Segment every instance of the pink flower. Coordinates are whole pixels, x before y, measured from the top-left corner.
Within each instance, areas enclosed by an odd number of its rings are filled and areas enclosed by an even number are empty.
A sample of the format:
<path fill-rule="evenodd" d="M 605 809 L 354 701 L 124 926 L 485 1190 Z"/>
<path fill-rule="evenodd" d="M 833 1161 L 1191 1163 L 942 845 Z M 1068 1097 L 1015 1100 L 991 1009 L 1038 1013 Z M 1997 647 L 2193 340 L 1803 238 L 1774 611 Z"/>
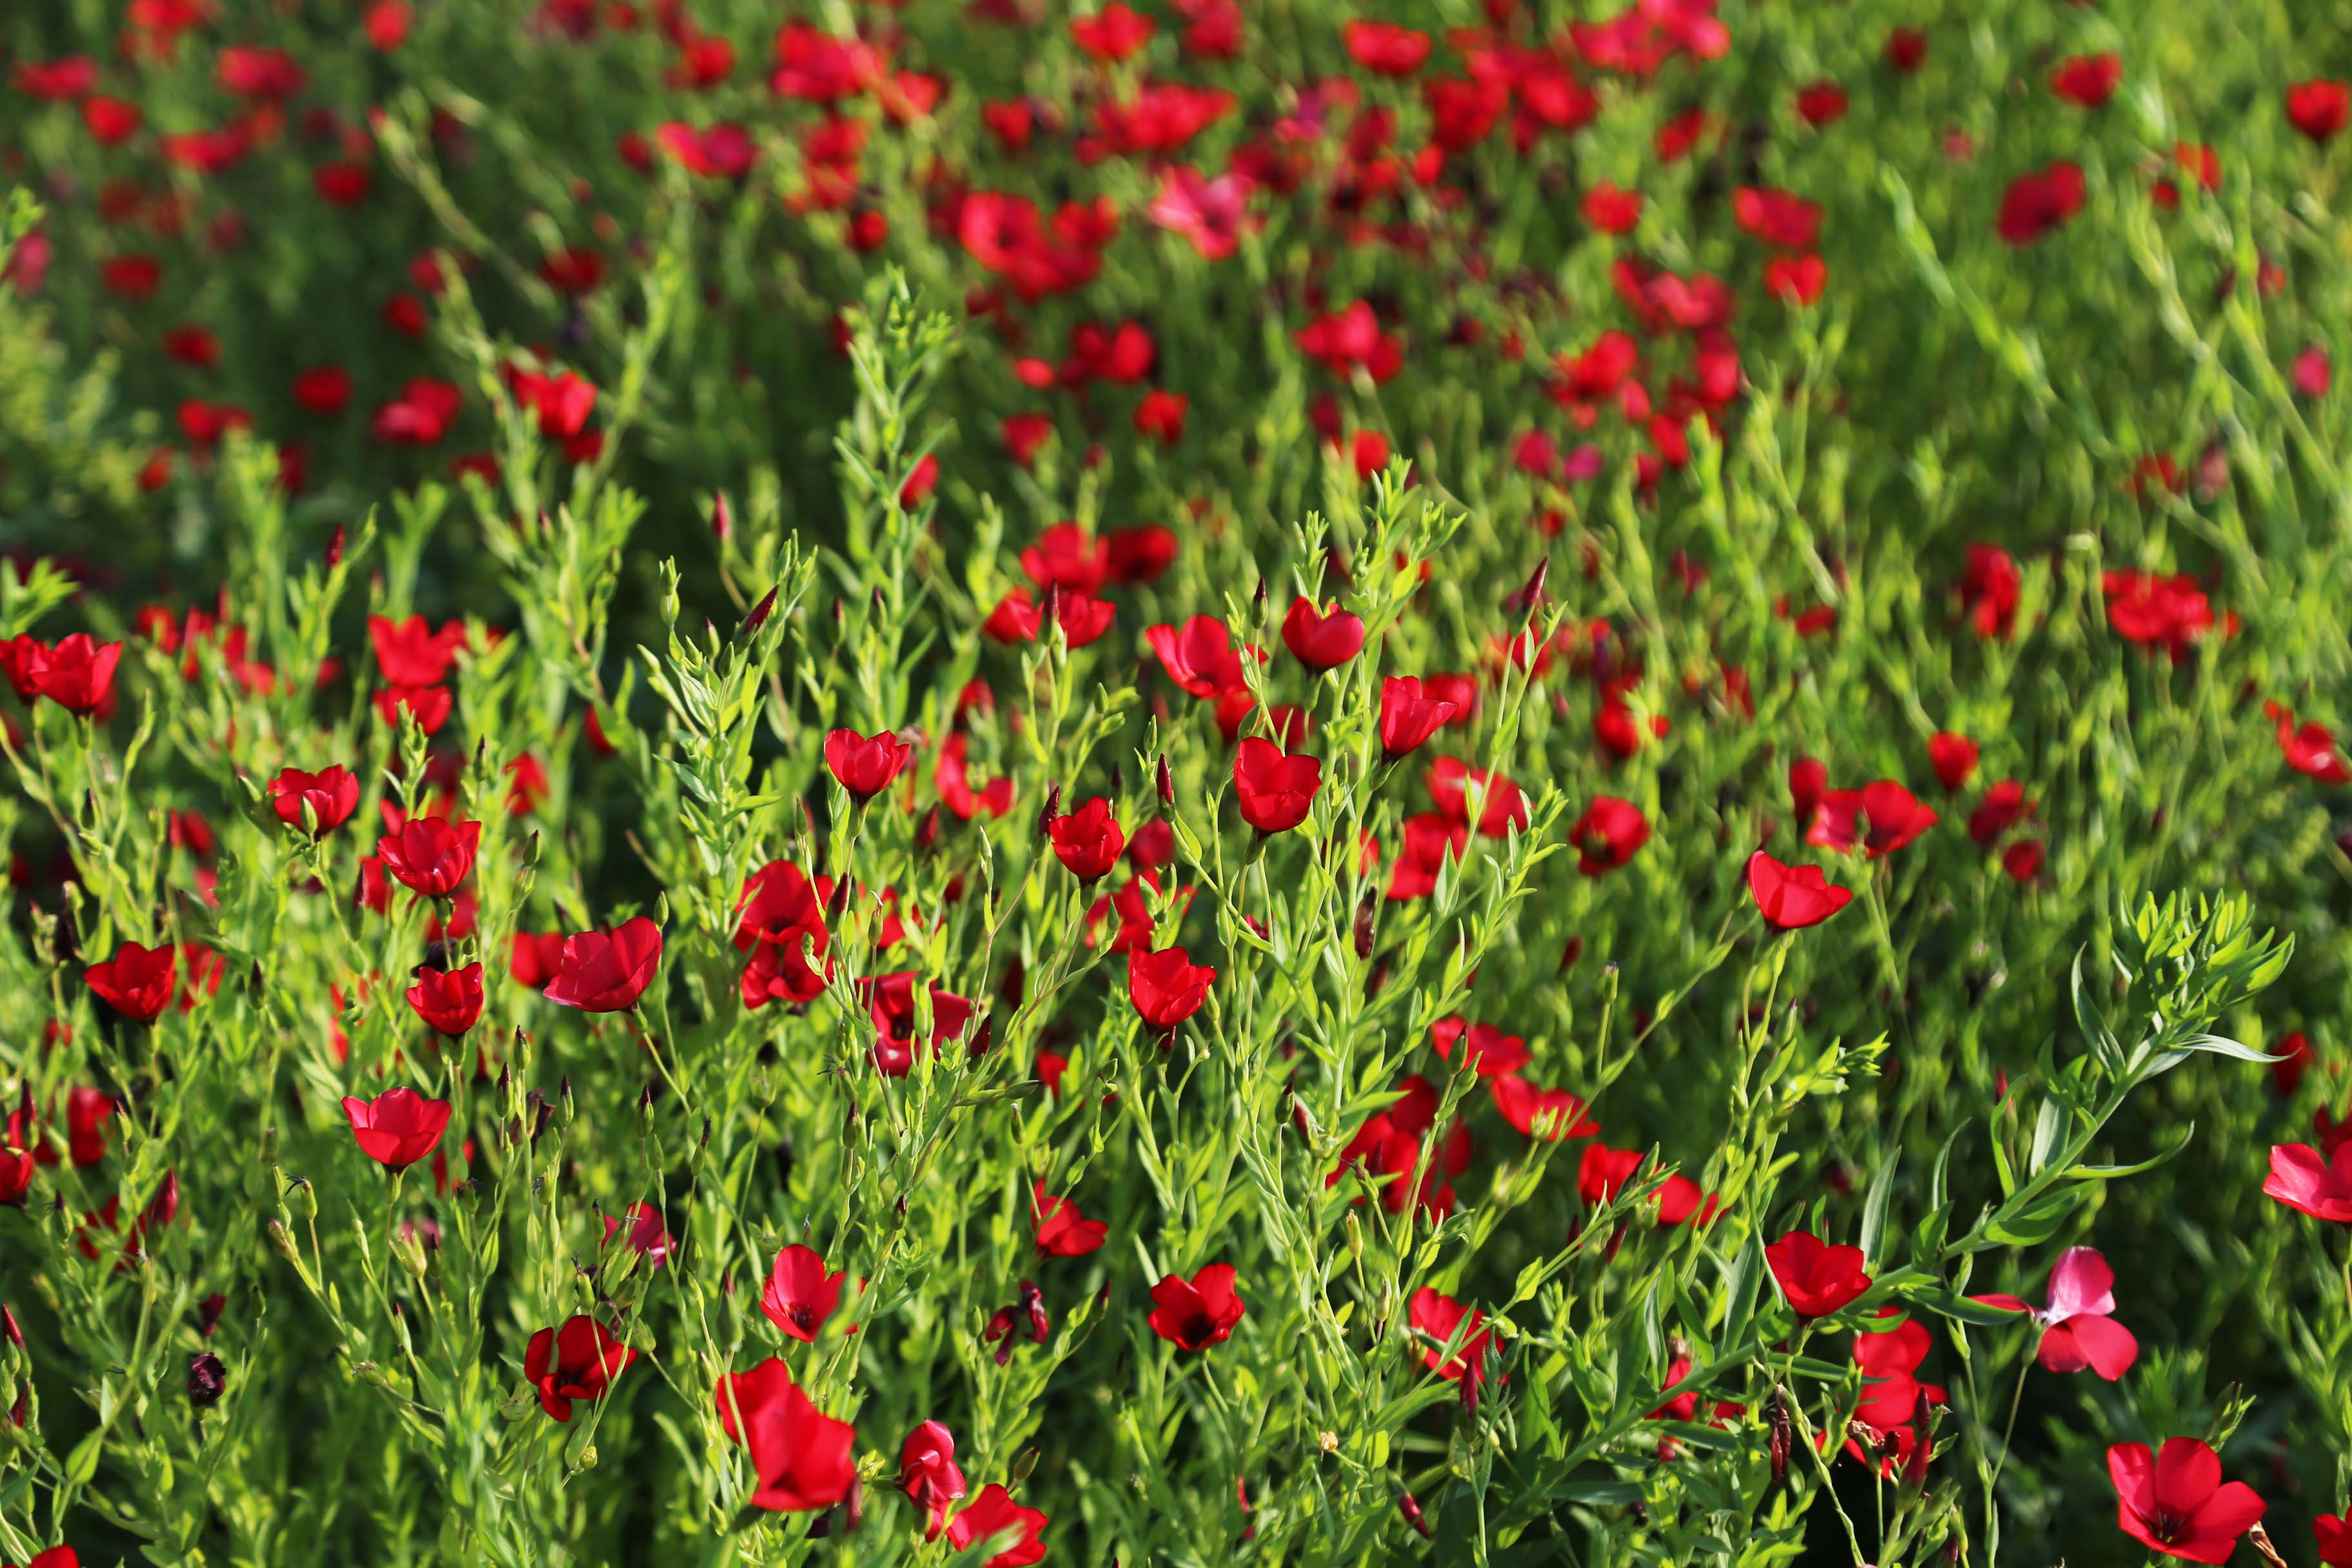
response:
<path fill-rule="evenodd" d="M 1248 175 L 1234 170 L 1206 178 L 1192 166 L 1178 165 L 1166 171 L 1146 214 L 1155 225 L 1184 237 L 1202 258 L 1213 262 L 1233 255 L 1248 224 L 1248 200 L 1255 186 Z"/>
<path fill-rule="evenodd" d="M 2138 1346 L 2135 1335 L 2114 1321 L 2113 1270 L 2097 1250 L 2085 1247 L 2067 1248 L 2052 1270 L 2047 1306 L 2038 1311 L 2013 1296 L 1993 1295 L 1971 1298 L 1984 1304 L 2029 1312 L 2045 1327 L 2037 1354 L 2043 1369 L 2063 1373 L 2091 1368 L 2110 1382 L 2117 1380 L 2135 1362 Z"/>
<path fill-rule="evenodd" d="M 2331 1160 L 2307 1144 L 2274 1145 L 2271 1151 L 2271 1173 L 2263 1186 L 2264 1194 L 2304 1214 L 2341 1224 L 2352 1224 L 2352 1141 L 2337 1144 Z"/>

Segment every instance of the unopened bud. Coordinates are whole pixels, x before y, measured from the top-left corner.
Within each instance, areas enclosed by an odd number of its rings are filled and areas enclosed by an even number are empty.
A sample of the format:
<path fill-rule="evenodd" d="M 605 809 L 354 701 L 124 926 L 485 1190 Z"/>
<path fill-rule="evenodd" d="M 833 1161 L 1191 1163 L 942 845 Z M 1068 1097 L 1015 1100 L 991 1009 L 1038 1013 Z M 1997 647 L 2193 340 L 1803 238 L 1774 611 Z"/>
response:
<path fill-rule="evenodd" d="M 772 615 L 778 597 L 779 586 L 772 588 L 745 618 L 740 628 L 741 635 L 747 637 L 757 633 Z"/>
<path fill-rule="evenodd" d="M 1158 795 L 1163 806 L 1173 809 L 1175 804 L 1175 795 L 1171 770 L 1164 754 L 1158 759 L 1156 779 Z"/>

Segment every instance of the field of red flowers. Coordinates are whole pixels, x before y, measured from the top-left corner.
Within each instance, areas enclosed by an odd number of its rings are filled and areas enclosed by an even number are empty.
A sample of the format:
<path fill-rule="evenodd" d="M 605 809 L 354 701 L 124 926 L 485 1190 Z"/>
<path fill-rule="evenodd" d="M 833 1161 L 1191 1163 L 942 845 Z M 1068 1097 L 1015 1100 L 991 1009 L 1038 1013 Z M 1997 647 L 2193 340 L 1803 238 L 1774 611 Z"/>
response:
<path fill-rule="evenodd" d="M 47 0 L 0 14 L 0 1563 L 12 1565 L 1572 1564 L 1621 1568 L 2352 1563 L 2352 415 L 2332 375 L 2352 313 L 2352 40 L 2287 0 Z"/>

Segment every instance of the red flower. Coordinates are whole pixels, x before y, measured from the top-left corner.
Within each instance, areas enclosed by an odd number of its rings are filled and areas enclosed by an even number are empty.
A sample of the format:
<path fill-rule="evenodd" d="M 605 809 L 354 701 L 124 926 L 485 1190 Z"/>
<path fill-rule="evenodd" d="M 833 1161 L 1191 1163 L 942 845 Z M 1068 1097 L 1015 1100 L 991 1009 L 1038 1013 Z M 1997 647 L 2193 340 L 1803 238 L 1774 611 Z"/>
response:
<path fill-rule="evenodd" d="M 1569 831 L 1568 842 L 1580 850 L 1580 869 L 1586 877 L 1595 877 L 1625 865 L 1651 837 L 1651 827 L 1638 807 L 1614 796 L 1598 795 Z"/>
<path fill-rule="evenodd" d="M 659 144 L 688 173 L 706 178 L 739 179 L 749 173 L 757 156 L 757 144 L 743 126 L 726 121 L 700 130 L 679 121 L 666 122 L 655 132 Z"/>
<path fill-rule="evenodd" d="M 373 702 L 381 721 L 389 728 L 398 729 L 404 712 L 428 738 L 438 733 L 452 711 L 454 695 L 445 687 L 386 687 L 373 693 Z"/>
<path fill-rule="evenodd" d="M 1129 991 L 1132 1005 L 1146 1025 L 1168 1034 L 1199 1010 L 1218 972 L 1213 967 L 1193 964 L 1181 946 L 1130 953 L 1129 968 Z"/>
<path fill-rule="evenodd" d="M 1795 106 L 1800 116 L 1810 125 L 1817 129 L 1835 122 L 1845 115 L 1849 107 L 1849 98 L 1844 89 L 1833 80 L 1820 80 L 1801 88 L 1796 96 Z"/>
<path fill-rule="evenodd" d="M 954 1436 L 945 1425 L 934 1419 L 921 1422 L 902 1443 L 899 1488 L 926 1515 L 926 1539 L 936 1539 L 947 1519 L 950 1503 L 966 1496 L 966 1480 L 962 1471 L 954 1462 Z"/>
<path fill-rule="evenodd" d="M 2063 159 L 2040 171 L 2017 176 L 2005 190 L 1997 226 L 2000 238 L 2012 245 L 2025 245 L 2064 225 L 2082 210 L 2085 198 L 2085 182 L 2080 164 Z"/>
<path fill-rule="evenodd" d="M 824 745 L 824 761 L 832 775 L 861 805 L 887 789 L 911 758 L 914 747 L 888 731 L 868 737 L 845 728 L 831 731 Z"/>
<path fill-rule="evenodd" d="M 447 898 L 471 871 L 479 839 L 480 824 L 467 820 L 453 826 L 438 816 L 409 818 L 397 831 L 380 837 L 376 851 L 388 873 L 403 885 L 427 898 Z"/>
<path fill-rule="evenodd" d="M 1800 256 L 1770 258 L 1766 263 L 1761 277 L 1766 292 L 1787 304 L 1801 308 L 1817 303 L 1826 285 L 1827 268 L 1822 258 L 1810 252 Z"/>
<path fill-rule="evenodd" d="M 533 1384 L 543 1411 L 559 1423 L 571 1420 L 573 1400 L 600 1401 L 618 1376 L 637 1355 L 592 1316 L 574 1315 L 558 1328 L 538 1330 L 526 1345 L 525 1377 Z"/>
<path fill-rule="evenodd" d="M 1244 1313 L 1244 1305 L 1234 1290 L 1235 1268 L 1225 1263 L 1204 1266 L 1190 1281 L 1172 1274 L 1164 1278 L 1150 1293 L 1156 1307 L 1147 1321 L 1156 1335 L 1181 1349 L 1196 1352 L 1225 1341 Z"/>
<path fill-rule="evenodd" d="M 281 771 L 269 786 L 272 808 L 278 820 L 318 837 L 341 826 L 354 812 L 360 794 L 357 777 L 341 765 L 331 765 L 314 773 L 289 767 Z"/>
<path fill-rule="evenodd" d="M 1415 751 L 1460 710 L 1455 701 L 1424 694 L 1423 681 L 1418 677 L 1388 678 L 1383 680 L 1378 729 L 1385 756 L 1392 762 Z"/>
<path fill-rule="evenodd" d="M 1845 907 L 1853 896 L 1850 890 L 1828 884 L 1819 866 L 1787 866 L 1760 849 L 1750 856 L 1747 871 L 1748 888 L 1766 921 L 1781 930 L 1802 929 L 1822 923 Z"/>
<path fill-rule="evenodd" d="M 2102 587 L 2110 627 L 2126 641 L 2140 646 L 2164 646 L 2175 658 L 2184 656 L 2192 642 L 2213 628 L 2216 620 L 2206 595 L 2195 579 L 2183 574 L 2168 578 L 2135 571 L 2109 571 L 2103 574 Z"/>
<path fill-rule="evenodd" d="M 1377 75 L 1406 77 L 1420 69 L 1429 58 L 1433 41 L 1427 33 L 1377 20 L 1351 19 L 1343 26 L 1343 43 L 1351 60 Z"/>
<path fill-rule="evenodd" d="M 1480 805 L 1475 827 L 1482 836 L 1500 838 L 1513 828 L 1525 831 L 1530 820 L 1526 798 L 1515 782 L 1498 773 L 1471 768 L 1451 756 L 1439 758 L 1425 777 L 1434 805 L 1451 820 L 1470 824 L 1470 790 L 1475 786 L 1480 792 Z"/>
<path fill-rule="evenodd" d="M 2124 69 L 2119 57 L 2110 51 L 2093 55 L 2068 57 L 2051 71 L 2049 84 L 2053 93 L 2088 109 L 2097 109 L 2105 103 L 2119 85 Z"/>
<path fill-rule="evenodd" d="M 2340 1224 L 2352 1224 L 2352 1141 L 2336 1143 L 2331 1156 L 2305 1144 L 2276 1145 L 2271 1149 L 2271 1172 L 2263 1187 L 2263 1194 L 2304 1214 Z"/>
<path fill-rule="evenodd" d="M 98 80 L 98 66 L 90 57 L 76 55 L 50 62 L 19 61 L 14 74 L 15 86 L 27 96 L 47 101 L 63 101 L 79 98 L 94 89 Z"/>
<path fill-rule="evenodd" d="M 1620 235 L 1631 232 L 1639 223 L 1643 199 L 1640 193 L 1622 190 L 1604 179 L 1586 192 L 1580 202 L 1580 210 L 1587 222 L 1604 234 Z"/>
<path fill-rule="evenodd" d="M 1426 1286 L 1416 1291 L 1409 1302 L 1408 1316 L 1412 1331 L 1423 1342 L 1421 1355 L 1423 1364 L 1448 1381 L 1460 1381 L 1466 1373 L 1474 1385 L 1483 1382 L 1492 1337 L 1483 1313 Z"/>
<path fill-rule="evenodd" d="M 887 64 L 881 53 L 859 39 L 843 39 L 804 22 L 787 22 L 779 28 L 773 42 L 778 67 L 770 82 L 776 96 L 820 103 L 830 103 L 863 93 L 880 81 Z"/>
<path fill-rule="evenodd" d="M 1041 1562 L 1046 1554 L 1041 1536 L 1049 1521 L 1042 1511 L 1016 1505 L 1003 1487 L 992 1482 L 949 1522 L 948 1534 L 951 1547 L 958 1552 L 972 1546 L 1011 1537 L 1013 1544 L 984 1559 L 980 1568 L 1024 1568 Z"/>
<path fill-rule="evenodd" d="M 420 1018 L 436 1032 L 453 1038 L 463 1036 L 478 1021 L 484 1004 L 481 963 L 474 963 L 452 971 L 420 966 L 415 973 L 416 982 L 405 994 L 406 999 Z"/>
<path fill-rule="evenodd" d="M 1237 805 L 1244 821 L 1261 834 L 1283 832 L 1297 826 L 1307 816 L 1321 782 L 1322 765 L 1319 759 L 1309 755 L 1287 752 L 1273 742 L 1255 735 L 1240 742 L 1234 768 Z"/>
<path fill-rule="evenodd" d="M 1296 598 L 1282 625 L 1284 645 L 1299 662 L 1320 672 L 1351 661 L 1362 648 L 1367 634 L 1361 618 L 1335 606 L 1328 613 L 1319 613 L 1312 601 L 1302 595 Z"/>
<path fill-rule="evenodd" d="M 369 1157 L 398 1173 L 417 1163 L 434 1151 L 447 1126 L 453 1110 L 448 1102 L 425 1099 L 412 1089 L 403 1085 L 380 1095 L 372 1102 L 347 1096 L 341 1102 L 360 1149 Z"/>
<path fill-rule="evenodd" d="M 1768 244 L 1787 250 L 1802 251 L 1811 249 L 1818 237 L 1822 216 L 1822 206 L 1789 192 L 1776 189 L 1743 186 L 1734 191 L 1732 205 L 1735 220 L 1743 230 Z"/>
<path fill-rule="evenodd" d="M 734 943 L 738 951 L 752 950 L 752 958 L 740 981 L 744 1005 L 754 1009 L 775 998 L 803 1004 L 821 994 L 833 973 L 823 906 L 834 885 L 829 877 L 810 880 L 797 865 L 774 860 L 745 879 Z"/>
<path fill-rule="evenodd" d="M 2192 1562 L 2220 1565 L 2231 1556 L 2240 1537 L 2259 1521 L 2266 1505 L 2244 1482 L 2222 1482 L 2220 1458 L 2202 1441 L 2187 1437 L 2168 1438 L 2158 1455 L 2138 1442 L 2116 1444 L 2107 1451 L 2109 1471 L 2119 1496 L 2117 1525 L 2124 1532 L 2163 1554 Z"/>
<path fill-rule="evenodd" d="M 94 714 L 108 703 L 123 644 L 119 642 L 99 645 L 86 633 L 73 633 L 48 648 L 37 648 L 26 671 L 35 692 L 73 713 L 85 716 Z"/>
<path fill-rule="evenodd" d="M 592 1013 L 623 1012 L 635 1005 L 657 971 L 663 949 L 663 933 L 651 919 L 638 915 L 610 932 L 593 931 L 566 937 L 557 976 L 542 992 L 548 1001 Z"/>
<path fill-rule="evenodd" d="M 1829 1247 L 1809 1233 L 1792 1230 L 1766 1249 L 1769 1269 L 1794 1310 L 1802 1318 L 1812 1319 L 1832 1314 L 1862 1295 L 1871 1284 L 1861 1248 L 1848 1246 Z"/>
<path fill-rule="evenodd" d="M 856 988 L 878 1035 L 871 1055 L 877 1068 L 887 1077 L 904 1077 L 912 1069 L 917 1047 L 915 987 L 919 976 L 911 971 L 859 980 Z M 935 983 L 926 983 L 933 1024 L 930 1037 L 920 1044 L 923 1049 L 935 1056 L 942 1040 L 960 1038 L 976 1011 L 971 999 L 949 992 Z"/>
<path fill-rule="evenodd" d="M 1956 792 L 1966 784 L 1977 767 L 1980 752 L 1977 742 L 1964 735 L 1949 731 L 1940 731 L 1929 738 L 1927 748 L 1931 765 L 1942 787 L 1947 793 Z"/>
<path fill-rule="evenodd" d="M 962 733 L 950 734 L 941 744 L 934 771 L 934 780 L 942 804 L 960 820 L 969 822 L 983 812 L 992 817 L 1001 817 L 1013 807 L 1013 785 L 1010 776 L 1001 776 L 976 789 L 972 786 L 968 758 L 969 741 Z"/>
<path fill-rule="evenodd" d="M 37 1552 L 30 1559 L 26 1568 L 80 1568 L 80 1562 L 76 1548 L 61 1544 Z"/>
<path fill-rule="evenodd" d="M 1069 22 L 1069 34 L 1079 47 L 1097 58 L 1111 61 L 1125 60 L 1139 51 L 1156 32 L 1156 23 L 1119 0 L 1111 0 L 1110 4 L 1091 16 L 1076 16 Z"/>
<path fill-rule="evenodd" d="M 1066 1197 L 1047 1195 L 1042 1181 L 1034 1184 L 1032 1210 L 1036 1248 L 1041 1256 L 1073 1257 L 1087 1255 L 1102 1247 L 1108 1229 L 1104 1222 L 1085 1219 L 1074 1201 Z"/>
<path fill-rule="evenodd" d="M 1221 619 L 1204 615 L 1190 617 L 1181 628 L 1164 624 L 1146 628 L 1145 638 L 1171 680 L 1191 695 L 1206 700 L 1246 689 L 1242 653 L 1234 647 L 1231 631 Z"/>
<path fill-rule="evenodd" d="M 1504 1034 L 1497 1026 L 1486 1022 L 1472 1023 L 1457 1016 L 1441 1019 L 1432 1028 L 1432 1047 L 1440 1058 L 1451 1062 L 1455 1046 L 1464 1047 L 1464 1062 L 1483 1079 L 1515 1072 L 1531 1059 L 1522 1037 Z"/>
<path fill-rule="evenodd" d="M 397 687 L 426 687 L 437 685 L 448 676 L 457 652 L 467 644 L 463 623 L 447 622 L 436 633 L 421 616 L 412 616 L 398 623 L 380 616 L 371 616 L 368 626 L 370 640 L 381 673 L 387 684 Z"/>
<path fill-rule="evenodd" d="M 2338 784 L 2352 781 L 2352 771 L 2337 750 L 2336 740 L 2330 727 L 2314 721 L 2296 728 L 2294 713 L 2273 704 L 2277 744 L 2289 767 L 2319 782 Z"/>
<path fill-rule="evenodd" d="M 1990 848 L 2009 827 L 2033 815 L 2034 804 L 2024 795 L 2022 784 L 2013 779 L 2001 781 L 1990 787 L 1969 816 L 1968 829 L 1972 839 L 1982 848 Z"/>
<path fill-rule="evenodd" d="M 1512 1071 L 1489 1078 L 1486 1083 L 1495 1104 L 1506 1122 L 1523 1136 L 1554 1142 L 1593 1136 L 1600 1131 L 1599 1124 L 1589 1118 L 1585 1101 L 1565 1089 L 1539 1089 Z"/>
<path fill-rule="evenodd" d="M 2284 98 L 2287 119 L 2298 132 L 2315 142 L 2324 142 L 2341 132 L 2352 120 L 2352 85 L 2339 80 L 2315 79 L 2288 86 Z"/>
<path fill-rule="evenodd" d="M 2335 1514 L 2321 1514 L 2314 1521 L 2314 1534 L 2321 1563 L 2327 1568 L 2352 1568 L 2352 1521 Z"/>
<path fill-rule="evenodd" d="M 135 942 L 123 942 L 111 957 L 87 969 L 84 976 L 92 992 L 122 1016 L 135 1022 L 153 1022 L 171 1003 L 177 985 L 177 952 L 170 943 L 151 950 Z"/>
<path fill-rule="evenodd" d="M 2011 634 L 2020 596 L 2021 580 L 2017 563 L 2007 552 L 1990 544 L 1972 543 L 1968 548 L 1966 569 L 1958 591 L 1966 607 L 1969 619 L 1979 636 L 1990 637 Z"/>
<path fill-rule="evenodd" d="M 828 1273 L 819 1254 L 804 1245 L 793 1244 L 780 1250 L 761 1300 L 761 1310 L 784 1334 L 811 1344 L 838 1305 L 846 1272 Z"/>
<path fill-rule="evenodd" d="M 753 1506 L 774 1511 L 811 1512 L 831 1507 L 849 1496 L 856 1482 L 853 1425 L 823 1415 L 793 1380 L 783 1361 L 772 1357 L 748 1371 L 721 1377 L 714 1397 L 725 1434 L 747 1449 L 760 1484 L 747 1500 Z"/>
<path fill-rule="evenodd" d="M 1116 866 L 1127 842 L 1109 800 L 1097 796 L 1084 803 L 1077 811 L 1055 816 L 1048 826 L 1048 837 L 1055 853 L 1065 868 L 1085 883 L 1097 880 Z"/>
<path fill-rule="evenodd" d="M 1877 858 L 1908 846 L 1941 817 L 1895 781 L 1876 781 L 1857 791 L 1830 791 L 1816 807 L 1805 841 L 1815 846 L 1843 850 L 1862 847 L 1869 858 Z"/>

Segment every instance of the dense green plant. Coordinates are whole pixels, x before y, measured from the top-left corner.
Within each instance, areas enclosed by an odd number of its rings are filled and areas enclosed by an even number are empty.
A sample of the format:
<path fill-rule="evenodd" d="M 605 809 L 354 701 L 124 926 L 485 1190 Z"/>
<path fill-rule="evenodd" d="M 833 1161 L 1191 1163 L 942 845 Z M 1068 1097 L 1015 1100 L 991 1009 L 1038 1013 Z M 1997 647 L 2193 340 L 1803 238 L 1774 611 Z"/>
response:
<path fill-rule="evenodd" d="M 2339 1563 L 2352 1436 L 2352 1170 L 2339 1184 L 2342 953 L 2347 416 L 2329 367 L 2347 305 L 2336 57 L 2284 6 L 1412 6 L 1380 21 L 1300 5 L 1028 17 L 1013 7 L 385 1 L 266 8 L 150 0 L 1 18 L 0 159 L 22 189 L 0 227 L 0 833 L 13 855 L 0 955 L 1 1560 L 245 1563 L 2127 1563 L 2158 1546 Z M 2181 1510 L 2185 1446 L 2143 1487 L 2130 1445 L 2207 1444 L 2232 1477 L 2209 1515 Z"/>

